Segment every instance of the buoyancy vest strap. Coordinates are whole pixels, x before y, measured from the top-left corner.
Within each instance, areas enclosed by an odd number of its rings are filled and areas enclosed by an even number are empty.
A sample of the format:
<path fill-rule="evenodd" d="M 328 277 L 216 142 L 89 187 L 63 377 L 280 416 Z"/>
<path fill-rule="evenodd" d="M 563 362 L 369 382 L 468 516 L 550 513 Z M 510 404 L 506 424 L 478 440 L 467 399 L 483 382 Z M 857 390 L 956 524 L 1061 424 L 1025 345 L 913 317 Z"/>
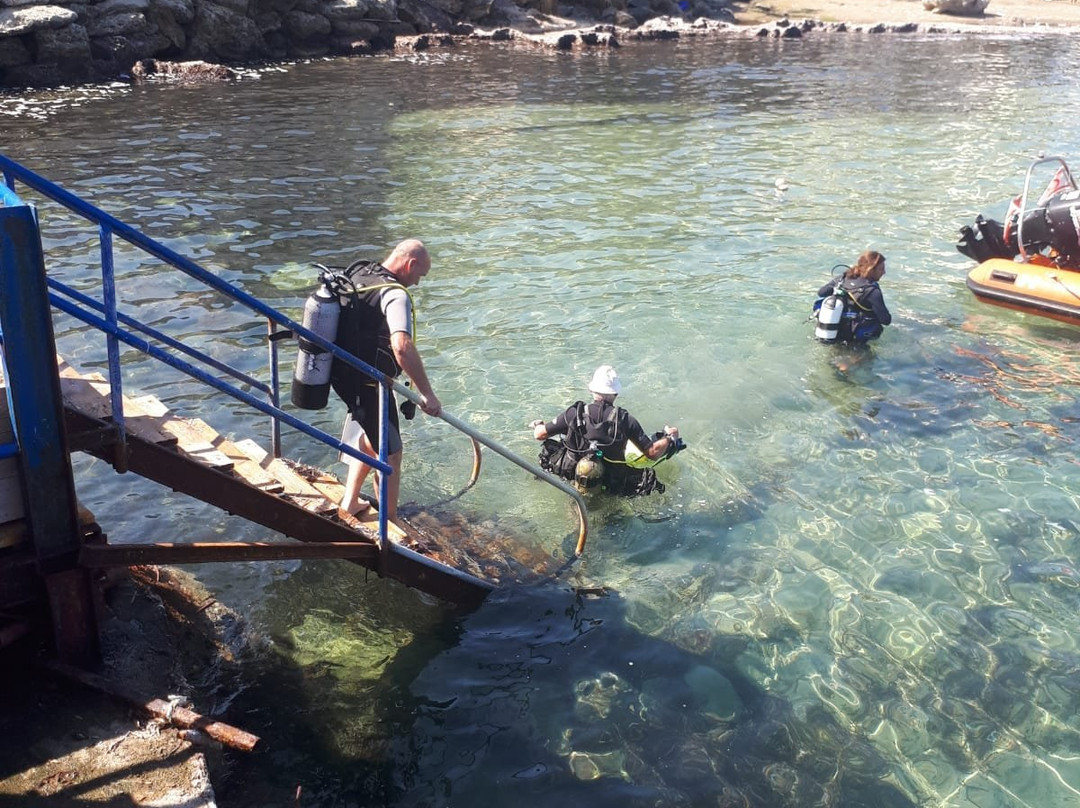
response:
<path fill-rule="evenodd" d="M 617 443 L 619 439 L 619 427 L 624 411 L 619 407 L 609 404 L 611 412 L 599 422 L 592 419 L 587 407 L 585 407 L 584 418 L 585 437 L 601 454 L 606 461 L 607 457 L 603 453 L 604 449 Z M 610 440 L 602 444 L 588 437 L 588 432 L 601 426 L 611 422 L 614 426 Z M 593 402 L 600 405 L 601 413 L 607 401 Z"/>
<path fill-rule="evenodd" d="M 414 345 L 418 339 L 416 324 L 416 308 L 414 300 L 408 288 L 395 279 L 391 280 L 386 275 L 394 276 L 379 263 L 361 259 L 350 264 L 346 269 L 344 274 L 351 289 L 351 295 L 359 302 L 360 296 L 368 293 L 390 288 L 399 288 L 405 293 L 409 301 L 411 334 Z M 384 282 L 370 285 L 357 286 L 355 280 L 356 275 L 378 278 Z"/>
<path fill-rule="evenodd" d="M 864 287 L 860 296 L 857 296 L 853 290 L 849 290 L 843 287 L 843 278 L 834 286 L 834 294 L 838 291 L 842 292 L 853 302 L 855 306 L 865 312 L 871 312 L 873 307 L 864 305 L 858 298 L 868 293 L 868 291 L 874 288 L 879 288 L 878 284 L 873 282 L 869 285 Z"/>

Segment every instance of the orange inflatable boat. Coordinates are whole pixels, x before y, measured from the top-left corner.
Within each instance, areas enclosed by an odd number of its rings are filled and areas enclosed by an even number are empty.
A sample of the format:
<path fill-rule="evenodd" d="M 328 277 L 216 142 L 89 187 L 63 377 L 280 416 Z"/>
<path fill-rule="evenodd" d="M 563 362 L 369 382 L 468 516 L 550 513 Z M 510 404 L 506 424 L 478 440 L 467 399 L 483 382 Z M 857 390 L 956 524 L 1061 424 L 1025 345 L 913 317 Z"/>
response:
<path fill-rule="evenodd" d="M 1011 201 L 1004 224 L 978 216 L 973 226 L 963 227 L 956 249 L 980 263 L 968 274 L 967 286 L 980 301 L 1069 323 L 1080 325 L 1080 190 L 1063 158 L 1053 157 L 1036 159 L 1028 170 L 1022 194 Z M 1057 170 L 1036 202 L 1029 193 L 1033 170 L 1046 163 L 1057 164 Z"/>
<path fill-rule="evenodd" d="M 1051 259 L 1035 254 L 1026 263 L 1003 258 L 992 258 L 982 262 L 967 275 L 967 285 L 979 301 L 1080 325 L 1080 270 L 1071 270 L 1056 266 Z"/>

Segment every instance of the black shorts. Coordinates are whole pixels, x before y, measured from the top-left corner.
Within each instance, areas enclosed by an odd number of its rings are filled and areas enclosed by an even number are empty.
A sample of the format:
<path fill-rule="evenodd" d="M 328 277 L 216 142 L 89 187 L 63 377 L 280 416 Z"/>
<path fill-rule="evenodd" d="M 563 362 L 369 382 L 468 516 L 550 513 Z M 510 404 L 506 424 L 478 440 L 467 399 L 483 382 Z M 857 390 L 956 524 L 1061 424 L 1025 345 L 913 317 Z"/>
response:
<path fill-rule="evenodd" d="M 366 434 L 376 454 L 379 450 L 379 399 L 381 395 L 381 387 L 377 385 L 365 385 L 360 390 L 358 403 L 346 417 L 341 439 L 342 443 L 360 449 L 362 445 L 361 436 Z M 392 392 L 389 397 L 387 456 L 402 452 L 403 445 L 400 435 L 399 418 L 395 399 Z M 341 460 L 346 463 L 355 459 L 343 454 Z"/>

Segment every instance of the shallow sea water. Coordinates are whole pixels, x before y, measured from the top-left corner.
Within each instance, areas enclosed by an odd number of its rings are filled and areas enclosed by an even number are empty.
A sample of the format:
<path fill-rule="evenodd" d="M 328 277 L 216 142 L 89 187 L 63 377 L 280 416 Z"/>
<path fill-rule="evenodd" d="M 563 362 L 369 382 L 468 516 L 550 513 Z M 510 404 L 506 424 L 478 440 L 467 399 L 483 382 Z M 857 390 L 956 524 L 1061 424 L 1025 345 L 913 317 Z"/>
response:
<path fill-rule="evenodd" d="M 199 578 L 245 616 L 252 641 L 242 669 L 215 679 L 210 704 L 267 741 L 266 752 L 235 758 L 217 786 L 221 806 L 290 806 L 300 785 L 303 806 L 640 805 L 1063 807 L 1080 799 L 1078 495 L 1077 329 L 976 303 L 963 284 L 970 262 L 954 250 L 957 229 L 982 211 L 1000 216 L 1036 154 L 1063 155 L 1080 170 L 1076 37 L 1036 34 L 962 39 L 926 36 L 818 35 L 802 42 L 694 41 L 582 56 L 467 48 L 448 54 L 327 61 L 270 69 L 232 86 L 112 87 L 3 98 L 4 152 L 273 304 L 297 313 L 316 276 L 309 264 L 380 256 L 401 237 L 420 235 L 432 250 L 435 268 L 417 292 L 420 348 L 446 408 L 520 453 L 534 455 L 527 422 L 555 414 L 579 396 L 596 364 L 614 363 L 626 384 L 621 400 L 650 430 L 677 423 L 690 448 L 660 469 L 665 495 L 593 505 L 587 553 L 566 578 L 543 587 L 507 589 L 467 616 L 341 562 L 197 567 Z M 264 323 L 119 246 L 117 260 L 125 311 L 255 372 L 265 363 Z M 264 530 L 80 457 L 78 492 L 114 542 L 263 538 Z M 864 360 L 845 373 L 835 368 L 836 350 L 814 343 L 807 317 L 817 287 L 866 247 L 889 257 L 883 288 L 895 321 Z M 565 557 L 577 532 L 567 501 L 489 453 L 480 484 L 448 508 L 466 515 L 477 537 L 503 535 Z M 468 442 L 439 422 L 420 418 L 407 425 L 403 499 L 423 507 L 454 492 L 472 468 Z M 127 353 L 124 384 L 238 437 L 266 431 L 262 421 Z M 43 205 L 50 273 L 94 291 L 94 233 Z M 103 347 L 58 317 L 59 351 L 84 369 L 102 368 Z M 329 467 L 333 456 L 286 432 L 287 454 Z M 314 419 L 333 432 L 341 414 L 330 407 Z"/>

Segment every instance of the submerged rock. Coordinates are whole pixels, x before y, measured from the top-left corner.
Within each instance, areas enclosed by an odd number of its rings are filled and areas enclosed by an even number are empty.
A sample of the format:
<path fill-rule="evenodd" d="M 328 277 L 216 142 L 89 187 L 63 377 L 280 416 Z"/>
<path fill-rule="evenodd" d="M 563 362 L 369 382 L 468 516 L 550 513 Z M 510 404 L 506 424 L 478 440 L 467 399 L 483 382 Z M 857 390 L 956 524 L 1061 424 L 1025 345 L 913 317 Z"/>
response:
<path fill-rule="evenodd" d="M 133 78 L 137 80 L 158 80 L 182 82 L 223 81 L 239 78 L 237 71 L 222 65 L 200 61 L 172 62 L 153 59 L 144 59 L 135 63 L 131 72 Z"/>

